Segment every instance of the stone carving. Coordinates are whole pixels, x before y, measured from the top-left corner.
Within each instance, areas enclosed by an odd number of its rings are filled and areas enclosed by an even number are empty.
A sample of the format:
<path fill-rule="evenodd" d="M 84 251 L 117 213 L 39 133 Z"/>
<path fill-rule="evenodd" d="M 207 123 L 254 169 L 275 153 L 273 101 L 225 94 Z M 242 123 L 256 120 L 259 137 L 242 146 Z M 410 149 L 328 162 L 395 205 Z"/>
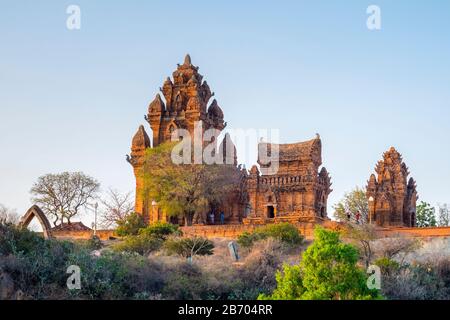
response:
<path fill-rule="evenodd" d="M 378 162 L 375 169 L 377 176 L 373 174 L 370 176 L 367 187 L 367 197 L 369 200 L 369 221 L 380 226 L 401 226 L 412 227 L 416 226 L 416 204 L 418 197 L 416 189 L 416 184 L 413 178 L 408 179 L 409 171 L 400 154 L 393 146 L 388 151 L 383 154 L 383 160 Z"/>

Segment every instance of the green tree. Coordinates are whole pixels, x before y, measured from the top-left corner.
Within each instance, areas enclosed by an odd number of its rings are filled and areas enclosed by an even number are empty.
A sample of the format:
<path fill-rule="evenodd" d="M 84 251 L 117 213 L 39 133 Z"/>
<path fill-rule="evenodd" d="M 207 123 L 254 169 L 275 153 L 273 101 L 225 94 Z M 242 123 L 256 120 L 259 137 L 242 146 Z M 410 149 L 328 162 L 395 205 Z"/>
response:
<path fill-rule="evenodd" d="M 365 190 L 357 187 L 350 192 L 346 193 L 341 201 L 333 207 L 335 211 L 334 215 L 336 219 L 342 222 L 356 222 L 356 216 L 358 212 L 360 215 L 360 222 L 365 224 L 368 220 L 368 215 L 369 211 L 368 206 L 368 201 Z M 348 215 L 350 215 L 350 220 L 348 216 Z"/>
<path fill-rule="evenodd" d="M 435 208 L 433 208 L 430 204 L 423 201 L 421 201 L 421 203 L 417 206 L 416 221 L 418 227 L 432 227 L 437 225 L 435 212 Z"/>
<path fill-rule="evenodd" d="M 299 266 L 285 266 L 283 272 L 277 273 L 277 287 L 271 296 L 260 296 L 261 299 L 288 299 L 292 300 L 296 299 L 309 300 L 336 300 L 371 299 L 380 298 L 378 290 L 368 288 L 366 283 L 367 278 L 363 270 L 357 266 L 358 256 L 358 250 L 351 245 L 342 243 L 338 232 L 326 230 L 318 226 L 315 231 L 315 238 L 314 242 L 304 253 Z"/>
<path fill-rule="evenodd" d="M 186 225 L 192 225 L 195 213 L 204 210 L 210 205 L 220 203 L 229 192 L 238 186 L 241 178 L 240 173 L 233 165 L 199 164 L 177 164 L 173 163 L 171 156 L 175 143 L 165 143 L 153 148 L 147 149 L 146 155 L 143 168 L 141 172 L 144 181 L 143 196 L 149 201 L 156 201 L 159 207 L 163 209 L 169 216 L 182 216 Z"/>
<path fill-rule="evenodd" d="M 125 219 L 116 221 L 118 226 L 117 225 L 116 231 L 117 235 L 122 236 L 128 236 L 137 235 L 141 229 L 145 228 L 146 224 L 142 216 L 138 213 L 133 213 L 129 214 Z"/>

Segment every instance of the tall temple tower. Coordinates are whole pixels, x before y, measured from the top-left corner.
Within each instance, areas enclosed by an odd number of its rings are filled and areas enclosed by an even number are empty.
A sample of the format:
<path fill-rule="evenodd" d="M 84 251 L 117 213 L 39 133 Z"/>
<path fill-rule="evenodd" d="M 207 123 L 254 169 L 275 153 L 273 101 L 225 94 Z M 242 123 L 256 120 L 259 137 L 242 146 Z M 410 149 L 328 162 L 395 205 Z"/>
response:
<path fill-rule="evenodd" d="M 412 227 L 416 226 L 416 204 L 418 197 L 416 189 L 416 183 L 412 177 L 408 179 L 409 172 L 405 163 L 403 162 L 401 154 L 392 146 L 391 149 L 383 154 L 383 160 L 379 161 L 375 169 L 377 176 L 371 174 L 367 187 L 367 197 L 369 200 L 369 220 L 374 223 L 380 226 L 399 226 Z"/>
<path fill-rule="evenodd" d="M 150 104 L 146 118 L 153 132 L 153 147 L 154 147 L 166 141 L 170 141 L 172 132 L 177 129 L 187 129 L 193 138 L 195 123 L 201 121 L 203 131 L 214 128 L 220 131 L 225 128 L 224 115 L 215 98 L 207 109 L 208 101 L 215 95 L 211 91 L 207 82 L 202 80 L 203 76 L 198 73 L 198 67 L 192 65 L 190 56 L 186 55 L 183 65 L 178 65 L 177 69 L 173 72 L 173 80 L 168 77 L 160 89 L 165 99 L 165 104 L 159 93 Z"/>
<path fill-rule="evenodd" d="M 142 125 L 139 128 L 132 141 L 131 155 L 127 156 L 127 160 L 133 167 L 136 183 L 136 196 L 135 211 L 143 215 L 147 222 L 159 220 L 165 220 L 165 216 L 154 203 L 147 203 L 142 194 L 143 180 L 140 173 L 144 163 L 145 150 L 171 140 L 172 132 L 177 129 L 186 129 L 194 138 L 194 129 L 201 122 L 202 134 L 207 130 L 212 128 L 222 131 L 226 125 L 223 112 L 215 99 L 208 105 L 210 100 L 214 95 L 206 81 L 203 81 L 203 76 L 198 73 L 199 67 L 192 65 L 190 56 L 186 55 L 183 65 L 178 64 L 177 68 L 172 74 L 173 78 L 168 77 L 160 90 L 165 99 L 158 93 L 148 108 L 148 114 L 144 117 L 150 125 L 153 134 L 152 145 L 150 143 L 150 139 Z M 230 139 L 226 137 L 224 142 L 227 148 L 235 148 Z"/>

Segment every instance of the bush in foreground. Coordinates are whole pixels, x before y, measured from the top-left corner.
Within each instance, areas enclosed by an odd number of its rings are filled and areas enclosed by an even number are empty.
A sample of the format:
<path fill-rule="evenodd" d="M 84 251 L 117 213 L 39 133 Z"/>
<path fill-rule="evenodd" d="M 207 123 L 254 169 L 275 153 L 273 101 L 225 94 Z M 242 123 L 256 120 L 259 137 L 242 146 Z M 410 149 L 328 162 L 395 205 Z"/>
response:
<path fill-rule="evenodd" d="M 137 253 L 141 255 L 147 255 L 151 252 L 159 250 L 167 238 L 172 235 L 181 235 L 181 232 L 177 226 L 166 222 L 156 222 L 138 230 L 136 235 L 133 228 L 133 233 L 125 237 L 123 241 L 113 246 L 113 250 L 120 252 L 126 252 Z"/>
<path fill-rule="evenodd" d="M 251 233 L 247 232 L 244 233 L 238 237 L 238 242 L 242 247 L 247 248 L 252 247 L 255 242 L 263 239 L 272 238 L 277 239 L 286 244 L 290 246 L 294 246 L 302 244 L 304 239 L 303 237 L 295 226 L 289 223 L 280 223 L 278 224 L 271 224 L 260 227 Z"/>
<path fill-rule="evenodd" d="M 277 272 L 277 287 L 271 296 L 261 295 L 259 299 L 285 299 L 292 300 L 296 299 L 307 300 L 339 300 L 372 299 L 380 298 L 378 291 L 369 289 L 366 284 L 367 279 L 365 273 L 357 266 L 358 256 L 358 250 L 351 245 L 345 244 L 340 241 L 339 232 L 329 231 L 319 227 L 315 229 L 315 242 L 304 252 L 302 260 L 298 266 L 284 266 L 283 272 Z"/>
<path fill-rule="evenodd" d="M 191 259 L 196 255 L 212 255 L 214 250 L 214 244 L 209 240 L 205 238 L 201 237 L 190 237 L 188 238 L 174 237 L 169 239 L 165 242 L 164 246 L 168 254 L 176 254 L 181 256 L 185 258 Z"/>
<path fill-rule="evenodd" d="M 112 246 L 112 249 L 117 252 L 121 252 L 136 253 L 142 255 L 147 255 L 152 252 L 160 249 L 163 243 L 162 240 L 153 236 L 145 234 L 138 234 L 140 235 L 126 237 L 123 241 L 116 244 Z"/>
<path fill-rule="evenodd" d="M 158 221 L 146 227 L 139 230 L 139 234 L 143 234 L 157 238 L 163 241 L 167 239 L 168 236 L 173 235 L 181 236 L 182 234 L 181 230 L 180 230 L 178 225 L 175 225 L 170 223 Z"/>
<path fill-rule="evenodd" d="M 141 229 L 146 227 L 146 224 L 143 218 L 140 214 L 134 212 L 127 216 L 124 220 L 118 221 L 117 220 L 117 225 L 116 232 L 118 236 L 124 236 L 137 235 Z"/>

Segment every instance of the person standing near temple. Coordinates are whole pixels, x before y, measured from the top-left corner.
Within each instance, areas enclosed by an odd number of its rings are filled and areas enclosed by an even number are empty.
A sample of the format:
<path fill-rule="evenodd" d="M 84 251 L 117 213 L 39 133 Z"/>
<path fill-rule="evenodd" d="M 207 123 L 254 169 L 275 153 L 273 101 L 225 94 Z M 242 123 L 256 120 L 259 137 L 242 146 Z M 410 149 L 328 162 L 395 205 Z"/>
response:
<path fill-rule="evenodd" d="M 360 222 L 360 220 L 361 216 L 359 212 L 357 212 L 355 216 L 356 220 L 356 224 L 359 224 Z"/>
<path fill-rule="evenodd" d="M 220 223 L 223 225 L 224 224 L 225 216 L 224 212 L 222 210 L 220 213 Z"/>

